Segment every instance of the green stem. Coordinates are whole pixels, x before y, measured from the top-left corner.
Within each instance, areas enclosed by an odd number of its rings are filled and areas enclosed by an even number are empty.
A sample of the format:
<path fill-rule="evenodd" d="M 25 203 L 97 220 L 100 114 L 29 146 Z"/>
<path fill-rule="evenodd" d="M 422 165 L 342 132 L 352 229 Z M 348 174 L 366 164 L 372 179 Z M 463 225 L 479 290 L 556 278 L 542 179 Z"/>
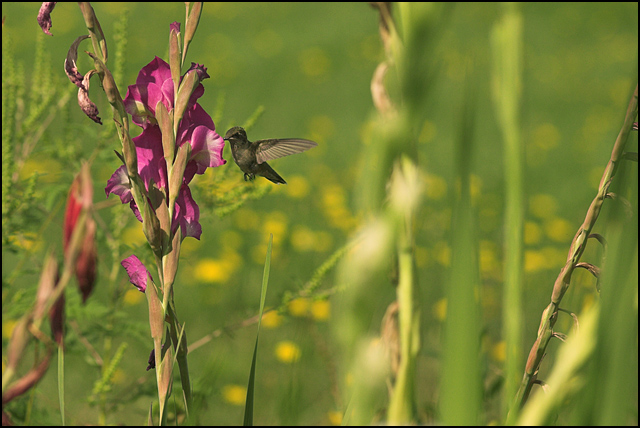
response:
<path fill-rule="evenodd" d="M 182 332 L 182 338 L 179 337 L 182 327 L 179 323 L 175 311 L 173 300 L 171 300 L 169 305 L 168 312 L 170 328 L 170 334 L 174 347 L 176 350 L 176 360 L 178 364 L 187 413 L 192 406 L 192 390 L 190 380 L 187 357 L 188 351 L 186 332 Z"/>
<path fill-rule="evenodd" d="M 519 408 L 523 407 L 526 402 L 532 387 L 537 378 L 540 363 L 546 351 L 547 345 L 553 333 L 552 329 L 557 319 L 557 310 L 563 297 L 569 286 L 572 273 L 586 248 L 587 238 L 593 228 L 601 210 L 602 205 L 607 196 L 608 191 L 621 159 L 638 110 L 638 85 L 630 100 L 623 125 L 614 144 L 609 162 L 605 168 L 596 196 L 589 207 L 583 223 L 576 233 L 569 250 L 567 262 L 560 272 L 554 284 L 551 301 L 543 313 L 537 339 L 531 349 L 525 369 L 525 373 L 517 395 L 518 401 L 516 402 Z M 516 408 L 510 412 L 506 423 L 514 423 Z"/>
<path fill-rule="evenodd" d="M 410 423 L 414 420 L 415 408 L 414 386 L 415 370 L 415 358 L 418 350 L 419 326 L 414 304 L 415 282 L 414 260 L 412 248 L 411 225 L 411 213 L 407 213 L 402 224 L 402 230 L 398 236 L 398 262 L 399 280 L 397 290 L 397 298 L 399 306 L 399 328 L 401 352 L 401 358 L 395 385 L 390 399 L 387 424 L 401 424 Z"/>

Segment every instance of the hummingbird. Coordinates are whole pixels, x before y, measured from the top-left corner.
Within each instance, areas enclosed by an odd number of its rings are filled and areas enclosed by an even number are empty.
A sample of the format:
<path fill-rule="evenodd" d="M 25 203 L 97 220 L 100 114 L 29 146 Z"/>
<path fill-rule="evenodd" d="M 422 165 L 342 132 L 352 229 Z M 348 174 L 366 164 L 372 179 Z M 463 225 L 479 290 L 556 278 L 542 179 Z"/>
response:
<path fill-rule="evenodd" d="M 233 157 L 236 163 L 244 173 L 244 180 L 254 180 L 255 175 L 260 175 L 277 184 L 286 184 L 286 182 L 266 161 L 286 156 L 303 152 L 317 146 L 317 143 L 304 139 L 265 139 L 252 142 L 248 140 L 245 130 L 241 127 L 233 127 L 225 133 L 224 140 L 229 141 Z"/>

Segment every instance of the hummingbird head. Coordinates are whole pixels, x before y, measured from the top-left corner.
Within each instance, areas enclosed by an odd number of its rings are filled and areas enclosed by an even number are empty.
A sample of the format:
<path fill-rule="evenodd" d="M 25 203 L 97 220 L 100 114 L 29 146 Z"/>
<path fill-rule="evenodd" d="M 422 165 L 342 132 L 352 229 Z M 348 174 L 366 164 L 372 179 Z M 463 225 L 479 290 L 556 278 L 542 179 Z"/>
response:
<path fill-rule="evenodd" d="M 225 135 L 224 140 L 229 140 L 234 139 L 247 141 L 247 136 L 245 130 L 241 127 L 236 126 L 231 128 L 227 131 Z"/>

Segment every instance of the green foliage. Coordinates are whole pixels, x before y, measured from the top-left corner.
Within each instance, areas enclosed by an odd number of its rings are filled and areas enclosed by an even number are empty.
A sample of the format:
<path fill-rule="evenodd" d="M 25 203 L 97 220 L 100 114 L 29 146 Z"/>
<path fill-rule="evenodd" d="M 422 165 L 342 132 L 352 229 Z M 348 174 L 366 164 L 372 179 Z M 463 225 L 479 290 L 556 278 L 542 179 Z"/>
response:
<path fill-rule="evenodd" d="M 114 354 L 110 362 L 103 369 L 102 377 L 95 382 L 92 392 L 88 399 L 90 404 L 95 404 L 99 401 L 102 401 L 105 394 L 111 391 L 112 387 L 113 379 L 115 372 L 120 364 L 127 346 L 127 342 L 122 342 Z"/>
<path fill-rule="evenodd" d="M 36 173 L 21 179 L 22 172 L 26 162 L 40 141 L 44 132 L 55 117 L 55 109 L 64 106 L 69 97 L 61 99 L 55 106 L 56 98 L 62 94 L 49 72 L 45 73 L 51 66 L 51 59 L 45 52 L 43 35 L 38 35 L 33 70 L 27 85 L 24 63 L 15 61 L 11 37 L 3 37 L 2 83 L 2 121 L 3 125 L 2 142 L 2 242 L 3 248 L 15 252 L 30 239 L 29 235 L 36 233 L 36 227 L 43 222 L 46 216 L 41 205 L 43 196 L 41 192 L 36 193 L 41 174 Z M 43 76 L 38 79 L 33 76 Z"/>

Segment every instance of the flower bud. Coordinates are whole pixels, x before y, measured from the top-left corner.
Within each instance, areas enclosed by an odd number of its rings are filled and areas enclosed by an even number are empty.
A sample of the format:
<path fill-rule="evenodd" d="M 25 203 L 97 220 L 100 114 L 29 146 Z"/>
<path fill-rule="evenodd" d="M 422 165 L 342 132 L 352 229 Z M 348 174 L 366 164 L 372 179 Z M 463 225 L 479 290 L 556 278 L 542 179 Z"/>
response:
<path fill-rule="evenodd" d="M 149 195 L 150 199 L 155 199 L 156 203 L 153 202 L 144 204 L 143 209 L 143 232 L 151 248 L 156 256 L 161 256 L 163 251 L 163 232 L 162 223 L 159 218 L 157 211 L 164 205 L 164 199 L 162 199 L 162 192 L 152 183 L 150 184 Z"/>
<path fill-rule="evenodd" d="M 186 73 L 178 90 L 178 93 L 176 98 L 174 122 L 176 125 L 181 120 L 188 105 L 192 94 L 193 94 L 203 80 L 209 77 L 204 66 L 192 62 L 191 68 Z"/>
<path fill-rule="evenodd" d="M 40 279 L 36 296 L 36 302 L 34 308 L 34 319 L 39 320 L 43 318 L 47 304 L 55 288 L 59 276 L 57 263 L 53 254 L 49 253 L 45 260 Z"/>
<path fill-rule="evenodd" d="M 93 204 L 92 198 L 93 194 L 93 187 L 88 164 L 84 163 L 81 170 L 74 180 L 71 186 L 68 197 L 64 220 L 63 235 L 63 245 L 66 257 L 76 257 L 73 261 L 75 267 L 76 275 L 84 304 L 93 290 L 96 276 L 97 254 L 95 239 L 96 225 L 91 215 Z M 82 230 L 76 231 L 78 220 L 83 210 L 87 216 Z M 80 248 L 76 249 L 71 245 L 74 233 L 80 234 L 76 245 Z"/>
<path fill-rule="evenodd" d="M 187 9 L 188 15 L 186 21 L 186 28 L 184 40 L 185 40 L 185 51 L 188 46 L 194 35 L 198 25 L 202 11 L 203 2 L 194 2 L 187 5 Z M 191 11 L 188 11 L 189 6 L 191 6 Z"/>
<path fill-rule="evenodd" d="M 180 40 L 180 23 L 174 21 L 170 26 L 169 60 L 171 75 L 172 79 L 174 83 L 174 91 L 178 91 L 177 90 L 180 80 L 181 57 L 180 55 L 181 51 Z"/>
<path fill-rule="evenodd" d="M 39 380 L 43 377 L 47 370 L 51 359 L 52 351 L 48 350 L 44 358 L 25 375 L 4 391 L 2 398 L 3 406 L 10 401 L 26 392 L 39 382 Z"/>

